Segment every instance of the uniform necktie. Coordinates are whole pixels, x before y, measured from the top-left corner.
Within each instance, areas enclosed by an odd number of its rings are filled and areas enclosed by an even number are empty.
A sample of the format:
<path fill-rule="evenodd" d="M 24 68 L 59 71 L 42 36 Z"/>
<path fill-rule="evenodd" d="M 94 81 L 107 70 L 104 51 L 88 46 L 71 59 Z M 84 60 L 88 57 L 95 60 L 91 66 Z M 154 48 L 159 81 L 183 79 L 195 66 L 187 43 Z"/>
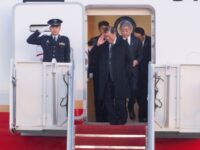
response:
<path fill-rule="evenodd" d="M 57 39 L 57 38 L 54 36 L 53 38 L 56 43 Z"/>

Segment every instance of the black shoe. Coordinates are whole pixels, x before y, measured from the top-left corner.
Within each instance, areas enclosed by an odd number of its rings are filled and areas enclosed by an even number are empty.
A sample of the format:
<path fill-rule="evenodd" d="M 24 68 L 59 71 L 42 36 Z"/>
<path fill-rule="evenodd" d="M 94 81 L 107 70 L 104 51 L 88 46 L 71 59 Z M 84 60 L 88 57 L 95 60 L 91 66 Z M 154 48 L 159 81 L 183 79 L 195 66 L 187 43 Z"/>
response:
<path fill-rule="evenodd" d="M 129 112 L 129 116 L 131 120 L 135 120 L 135 116 L 136 117 L 134 112 Z"/>
<path fill-rule="evenodd" d="M 147 118 L 143 117 L 145 118 L 141 118 L 140 117 L 139 122 L 146 123 L 147 122 Z"/>
<path fill-rule="evenodd" d="M 114 121 L 109 122 L 111 126 L 112 125 L 118 125 L 118 121 L 116 120 L 112 120 Z"/>
<path fill-rule="evenodd" d="M 119 120 L 118 121 L 114 121 L 110 122 L 110 125 L 125 125 L 127 121 L 123 121 Z"/>
<path fill-rule="evenodd" d="M 125 121 L 119 120 L 118 123 L 118 125 L 125 125 L 127 123 L 126 119 Z"/>

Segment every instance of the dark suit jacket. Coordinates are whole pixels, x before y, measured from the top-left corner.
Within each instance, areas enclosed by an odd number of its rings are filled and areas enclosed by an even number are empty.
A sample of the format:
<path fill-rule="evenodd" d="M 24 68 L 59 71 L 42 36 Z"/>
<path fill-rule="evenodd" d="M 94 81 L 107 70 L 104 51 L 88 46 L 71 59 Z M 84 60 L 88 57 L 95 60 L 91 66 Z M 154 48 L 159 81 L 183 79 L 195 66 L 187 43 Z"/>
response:
<path fill-rule="evenodd" d="M 112 47 L 112 54 L 111 61 L 113 77 L 114 87 L 115 98 L 124 98 L 129 97 L 130 92 L 129 91 L 128 81 L 127 76 L 127 66 L 129 66 L 131 61 L 130 54 L 129 46 L 127 42 L 120 38 L 119 39 L 118 37 L 116 42 Z M 109 44 L 110 43 L 106 42 L 100 46 L 95 46 L 94 49 L 97 53 L 98 57 L 98 94 L 97 94 L 99 99 L 105 98 L 104 97 L 104 91 L 106 84 L 107 81 L 109 77 Z"/>
<path fill-rule="evenodd" d="M 130 46 L 129 44 L 130 50 L 130 56 L 132 61 L 134 60 L 138 60 L 139 64 L 140 64 L 143 58 L 142 44 L 132 33 L 131 37 Z M 129 76 L 130 78 L 134 78 L 134 81 L 132 82 L 135 82 L 130 84 L 134 86 L 135 89 L 137 85 L 139 66 L 140 65 L 133 67 L 132 68 L 132 63 L 131 61 L 131 66 L 129 68 Z"/>
<path fill-rule="evenodd" d="M 88 55 L 88 59 L 89 61 L 88 66 L 89 64 L 88 69 L 88 73 L 93 73 L 95 78 L 98 74 L 97 71 L 98 71 L 97 68 L 98 58 L 96 54 L 96 52 L 94 48 L 93 48 L 89 51 Z M 89 40 L 91 41 L 88 41 L 88 45 L 91 46 L 96 46 L 98 39 L 100 36 L 101 35 L 94 37 Z"/>
<path fill-rule="evenodd" d="M 138 60 L 140 64 L 143 58 L 142 43 L 133 35 L 131 35 L 131 43 L 130 44 L 131 56 L 133 60 Z"/>
<path fill-rule="evenodd" d="M 58 41 L 54 41 L 52 37 L 53 36 L 45 35 L 39 36 L 40 34 L 40 32 L 36 31 L 32 35 L 31 34 L 27 40 L 28 43 L 31 44 L 40 45 L 42 47 L 43 51 L 43 61 L 46 62 L 51 62 L 52 60 L 52 58 L 56 58 L 57 62 L 70 62 L 70 44 L 69 39 L 65 36 L 59 36 L 57 40 Z"/>
<path fill-rule="evenodd" d="M 147 36 L 145 36 L 145 40 L 143 48 L 143 59 L 140 66 L 141 71 L 146 72 L 144 73 L 148 73 L 148 64 L 151 60 L 151 37 Z"/>

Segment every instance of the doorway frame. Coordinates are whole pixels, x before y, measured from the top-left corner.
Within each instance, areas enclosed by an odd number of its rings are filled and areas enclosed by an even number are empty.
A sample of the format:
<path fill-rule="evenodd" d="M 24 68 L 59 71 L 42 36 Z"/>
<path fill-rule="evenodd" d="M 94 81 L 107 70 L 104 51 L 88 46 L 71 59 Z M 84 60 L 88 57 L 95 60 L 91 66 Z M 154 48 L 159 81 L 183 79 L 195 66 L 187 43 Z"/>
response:
<path fill-rule="evenodd" d="M 155 9 L 152 7 L 154 6 L 146 5 L 89 5 L 85 6 L 85 32 L 86 30 L 85 38 L 87 42 L 88 40 L 88 16 L 120 16 L 124 15 L 124 16 L 145 15 L 150 15 L 151 17 L 151 62 L 149 63 L 154 64 L 156 63 L 156 46 L 155 48 L 156 42 L 156 33 L 155 35 L 156 29 L 155 30 L 156 23 L 155 18 L 156 14 L 155 13 Z M 88 87 L 87 89 L 87 93 L 86 116 L 86 120 L 91 123 L 91 121 L 88 121 Z M 86 42 L 85 47 L 86 50 L 88 47 Z"/>

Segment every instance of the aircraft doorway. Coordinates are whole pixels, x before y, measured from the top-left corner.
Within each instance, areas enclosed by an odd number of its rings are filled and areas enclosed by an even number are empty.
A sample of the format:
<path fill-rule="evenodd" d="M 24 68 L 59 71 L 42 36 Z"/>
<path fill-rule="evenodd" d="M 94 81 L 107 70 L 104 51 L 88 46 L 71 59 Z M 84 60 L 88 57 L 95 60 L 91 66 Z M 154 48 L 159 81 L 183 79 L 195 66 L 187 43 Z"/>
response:
<path fill-rule="evenodd" d="M 99 35 L 98 23 L 103 20 L 105 20 L 110 23 L 108 25 L 112 26 L 116 25 L 120 18 L 125 16 L 131 19 L 132 19 L 136 26 L 137 27 L 141 27 L 145 30 L 145 34 L 151 37 L 152 41 L 151 44 L 151 62 L 155 63 L 155 49 L 153 45 L 154 45 L 155 37 L 154 22 L 154 11 L 149 7 L 129 7 L 131 6 L 125 7 L 111 7 L 107 6 L 106 8 L 102 6 L 102 7 L 89 6 L 86 8 L 87 18 L 87 37 L 88 41 L 92 38 Z M 87 109 L 87 116 L 88 122 L 96 122 L 95 112 L 94 83 L 94 78 L 88 77 L 87 92 L 88 96 Z M 136 114 L 136 120 L 138 120 L 137 114 L 138 108 L 137 104 L 133 107 L 135 108 L 134 110 Z M 127 121 L 130 121 L 129 117 Z M 89 46 L 86 48 L 89 49 Z"/>

